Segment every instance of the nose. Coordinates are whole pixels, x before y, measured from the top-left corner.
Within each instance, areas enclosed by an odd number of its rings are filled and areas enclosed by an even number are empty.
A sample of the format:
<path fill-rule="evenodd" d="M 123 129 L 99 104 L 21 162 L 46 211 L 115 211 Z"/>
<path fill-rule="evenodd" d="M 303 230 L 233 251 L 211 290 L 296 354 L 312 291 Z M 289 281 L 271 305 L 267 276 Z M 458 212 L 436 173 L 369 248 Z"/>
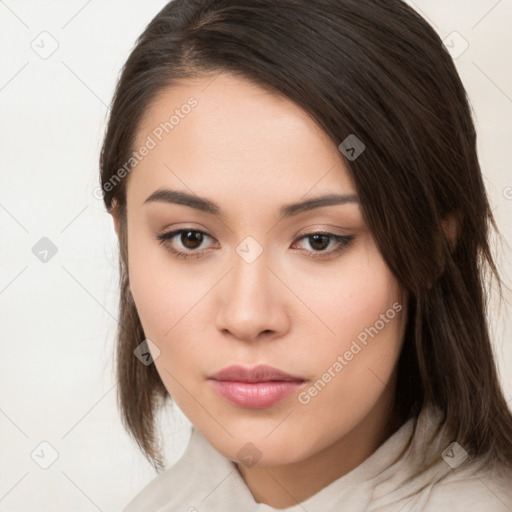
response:
<path fill-rule="evenodd" d="M 218 308 L 216 318 L 216 328 L 225 334 L 230 334 L 238 340 L 251 341 L 261 338 L 269 338 L 282 336 L 288 330 L 290 321 L 286 303 L 287 299 L 285 287 L 267 266 L 268 262 L 263 252 L 254 262 L 249 263 L 235 253 L 233 260 L 233 267 L 217 290 Z"/>

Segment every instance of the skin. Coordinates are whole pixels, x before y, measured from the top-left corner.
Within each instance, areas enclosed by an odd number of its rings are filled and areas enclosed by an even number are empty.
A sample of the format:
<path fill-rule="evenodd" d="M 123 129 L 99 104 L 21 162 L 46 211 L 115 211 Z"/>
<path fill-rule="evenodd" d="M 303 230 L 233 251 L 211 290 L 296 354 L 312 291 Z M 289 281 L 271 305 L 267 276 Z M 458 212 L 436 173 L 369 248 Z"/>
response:
<path fill-rule="evenodd" d="M 279 220 L 280 207 L 329 193 L 358 194 L 338 149 L 306 112 L 288 99 L 227 73 L 200 77 L 163 91 L 147 112 L 138 130 L 136 147 L 140 147 L 155 128 L 192 95 L 199 102 L 128 175 L 127 190 L 129 277 L 131 290 L 146 336 L 161 350 L 154 363 L 172 399 L 218 451 L 234 462 L 256 501 L 279 509 L 299 503 L 364 462 L 401 423 L 391 413 L 396 381 L 396 364 L 401 348 L 406 316 L 406 295 L 384 261 L 365 222 L 358 202 L 326 206 Z M 347 351 L 359 334 L 378 320 L 396 302 L 404 307 L 306 405 L 298 400 L 299 391 L 266 409 L 244 409 L 231 404 L 212 388 L 207 376 L 233 363 L 248 367 L 265 363 L 307 380 L 300 390 L 309 389 Z M 223 218 L 180 204 L 143 201 L 161 186 L 212 199 L 222 208 Z M 166 244 L 184 252 L 203 251 L 198 258 L 180 259 L 158 242 L 156 235 L 180 228 L 199 229 L 211 235 L 187 249 L 179 235 Z M 336 254 L 337 241 L 327 239 L 324 250 L 304 235 L 320 231 L 354 237 L 352 243 Z M 262 254 L 249 264 L 235 250 L 248 235 L 261 246 Z M 239 452 L 249 441 L 257 447 L 260 458 L 254 466 L 241 463 Z M 115 226 L 119 233 L 119 219 L 114 215 Z"/>

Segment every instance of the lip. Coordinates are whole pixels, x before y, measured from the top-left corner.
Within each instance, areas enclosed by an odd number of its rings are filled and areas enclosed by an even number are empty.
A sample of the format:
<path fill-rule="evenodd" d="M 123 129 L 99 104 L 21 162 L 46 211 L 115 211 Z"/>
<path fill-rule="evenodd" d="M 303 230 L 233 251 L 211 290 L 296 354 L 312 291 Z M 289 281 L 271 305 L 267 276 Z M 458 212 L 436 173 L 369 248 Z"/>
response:
<path fill-rule="evenodd" d="M 240 365 L 231 365 L 212 375 L 208 378 L 219 381 L 231 381 L 255 383 L 259 382 L 280 381 L 299 381 L 303 382 L 305 379 L 301 377 L 292 375 L 268 365 L 261 364 L 251 368 L 244 367 Z"/>
<path fill-rule="evenodd" d="M 248 368 L 237 365 L 232 365 L 210 376 L 209 380 L 214 390 L 234 405 L 244 408 L 253 408 L 251 409 L 270 407 L 303 386 L 305 379 L 282 371 L 266 365 L 259 365 L 252 368 Z"/>

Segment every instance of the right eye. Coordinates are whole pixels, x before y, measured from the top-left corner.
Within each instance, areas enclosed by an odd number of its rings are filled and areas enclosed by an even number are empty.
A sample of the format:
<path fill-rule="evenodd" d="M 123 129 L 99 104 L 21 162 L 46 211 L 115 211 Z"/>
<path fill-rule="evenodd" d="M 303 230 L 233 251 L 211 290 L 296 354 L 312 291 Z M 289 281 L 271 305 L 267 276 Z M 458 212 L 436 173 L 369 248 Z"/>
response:
<path fill-rule="evenodd" d="M 164 247 L 179 258 L 192 258 L 201 257 L 199 256 L 208 249 L 199 249 L 204 241 L 207 239 L 214 239 L 212 237 L 203 231 L 190 228 L 182 228 L 157 235 L 156 237 Z M 173 243 L 175 238 L 177 240 Z M 178 246 L 176 249 L 176 243 Z"/>

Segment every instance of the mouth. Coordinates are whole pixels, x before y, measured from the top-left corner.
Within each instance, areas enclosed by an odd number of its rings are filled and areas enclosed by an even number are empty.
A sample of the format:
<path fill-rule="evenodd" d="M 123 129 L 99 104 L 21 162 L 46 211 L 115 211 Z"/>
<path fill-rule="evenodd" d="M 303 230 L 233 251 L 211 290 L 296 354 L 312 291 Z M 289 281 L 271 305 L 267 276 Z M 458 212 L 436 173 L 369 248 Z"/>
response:
<path fill-rule="evenodd" d="M 244 408 L 259 409 L 269 407 L 285 398 L 303 386 L 306 379 L 296 376 L 266 365 L 261 365 L 251 368 L 247 368 L 234 364 L 212 375 L 208 378 L 214 390 L 233 405 Z"/>

